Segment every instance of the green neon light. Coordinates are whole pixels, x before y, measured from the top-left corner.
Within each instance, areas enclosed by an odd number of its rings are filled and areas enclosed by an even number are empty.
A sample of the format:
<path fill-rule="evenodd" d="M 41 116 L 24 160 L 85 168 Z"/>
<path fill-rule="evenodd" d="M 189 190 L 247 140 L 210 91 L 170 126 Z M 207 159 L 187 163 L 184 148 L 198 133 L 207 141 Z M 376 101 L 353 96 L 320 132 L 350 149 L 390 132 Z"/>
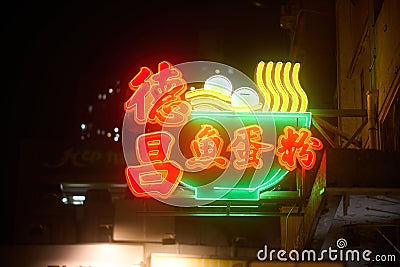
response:
<path fill-rule="evenodd" d="M 272 176 L 259 186 L 254 188 L 218 187 L 213 187 L 214 190 L 224 190 L 229 191 L 225 195 L 218 199 L 229 200 L 249 200 L 258 201 L 260 193 L 265 190 L 273 186 L 282 181 L 285 176 L 290 172 L 286 170 L 282 171 L 281 169 L 277 169 Z M 209 197 L 199 196 L 198 192 L 198 188 L 181 181 L 182 185 L 194 191 L 195 199 L 208 200 L 215 200 L 218 198 L 213 197 Z M 247 191 L 247 196 L 246 194 Z M 242 207 L 244 206 L 239 206 Z"/>
<path fill-rule="evenodd" d="M 325 191 L 325 188 L 321 188 L 319 192 L 321 196 Z"/>
<path fill-rule="evenodd" d="M 220 112 L 222 111 L 208 112 L 196 111 L 192 113 L 192 117 L 196 118 L 199 117 L 212 118 L 232 116 L 239 117 L 243 119 L 246 117 L 250 119 L 253 118 L 271 117 L 272 118 L 281 118 L 288 119 L 287 121 L 292 122 L 290 119 L 298 119 L 299 127 L 310 128 L 311 122 L 311 112 Z M 276 119 L 274 123 L 277 123 Z M 295 124 L 291 126 L 296 126 Z M 285 122 L 286 120 L 281 121 Z"/>
<path fill-rule="evenodd" d="M 260 186 L 259 191 L 261 192 L 269 188 L 270 188 L 280 182 L 289 172 L 290 171 L 285 170 L 279 177 L 270 183 L 266 184 L 262 184 L 264 185 Z"/>
<path fill-rule="evenodd" d="M 219 190 L 240 190 L 251 191 L 260 190 L 261 192 L 260 188 L 264 188 L 273 183 L 268 183 L 268 182 L 276 177 L 281 171 L 281 169 L 278 169 L 273 176 L 264 183 L 261 185 L 255 188 L 246 188 L 228 187 L 214 187 L 214 189 Z M 280 180 L 290 171 L 286 171 L 277 179 Z"/>
<path fill-rule="evenodd" d="M 258 191 L 254 191 L 254 193 L 250 195 L 243 196 L 239 196 L 238 192 L 234 190 L 231 190 L 231 191 L 224 195 L 219 198 L 219 199 L 226 200 L 245 201 L 259 201 L 260 199 L 259 193 Z M 204 200 L 214 200 L 217 198 L 210 197 L 212 198 L 199 197 L 199 199 Z"/>
<path fill-rule="evenodd" d="M 273 116 L 277 132 L 278 133 L 282 132 L 282 131 L 284 127 L 289 125 L 294 127 L 305 128 L 309 129 L 311 125 L 311 113 L 309 112 L 298 113 L 284 112 L 281 112 L 277 113 L 273 113 L 272 116 Z"/>
<path fill-rule="evenodd" d="M 196 187 L 192 186 L 187 183 L 186 183 L 181 180 L 180 183 L 184 186 L 192 190 L 196 191 L 198 189 Z"/>
<path fill-rule="evenodd" d="M 257 188 L 244 188 L 228 187 L 214 187 L 215 190 L 237 190 L 252 191 L 257 190 Z"/>
<path fill-rule="evenodd" d="M 185 172 L 180 183 L 185 187 L 194 191 L 194 198 L 200 200 L 231 200 L 258 201 L 261 193 L 275 186 L 282 181 L 289 172 L 274 160 L 270 170 L 264 174 L 262 172 L 254 173 L 250 170 L 246 170 L 244 174 L 239 171 L 237 175 L 242 175 L 236 186 L 224 186 L 225 181 L 208 186 L 208 179 L 212 182 L 215 176 L 217 180 L 218 169 L 215 168 L 202 171 L 200 176 Z M 269 135 L 277 137 L 283 133 L 284 126 L 292 126 L 296 128 L 305 128 L 309 129 L 311 124 L 311 112 L 247 112 L 243 111 L 235 112 L 230 112 L 218 111 L 212 112 L 196 111 L 191 113 L 191 120 L 192 124 L 187 128 L 193 131 L 202 124 L 210 123 L 225 127 L 228 132 L 235 130 L 238 125 L 247 125 L 258 124 L 264 131 L 266 141 L 268 142 L 268 131 L 273 127 L 274 135 Z M 260 184 L 251 187 L 245 187 L 253 178 L 255 173 Z M 264 160 L 268 160 L 267 157 L 276 157 L 273 153 L 269 154 L 266 153 Z M 229 141 L 225 139 L 225 147 Z M 234 176 L 236 171 L 232 169 Z M 233 168 L 231 165 L 227 168 Z M 194 133 L 189 133 L 189 136 Z M 264 175 L 265 177 L 259 176 Z"/>
<path fill-rule="evenodd" d="M 245 196 L 240 196 L 237 191 L 233 190 L 232 190 L 226 194 L 218 198 L 214 197 L 210 197 L 200 196 L 197 194 L 196 195 L 197 190 L 196 189 L 195 195 L 195 199 L 202 200 L 216 200 L 220 199 L 221 200 L 228 200 L 247 201 L 256 201 L 260 200 L 258 190 L 253 192 L 253 194 Z"/>

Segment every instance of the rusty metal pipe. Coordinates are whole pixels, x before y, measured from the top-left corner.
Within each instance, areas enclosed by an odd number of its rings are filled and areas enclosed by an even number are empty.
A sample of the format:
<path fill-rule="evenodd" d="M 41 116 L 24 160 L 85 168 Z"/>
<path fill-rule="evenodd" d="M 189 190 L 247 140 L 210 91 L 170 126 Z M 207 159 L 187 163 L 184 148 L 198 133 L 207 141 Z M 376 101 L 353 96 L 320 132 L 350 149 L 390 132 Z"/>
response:
<path fill-rule="evenodd" d="M 377 116 L 376 101 L 378 97 L 378 92 L 376 91 L 368 91 L 367 94 L 367 110 L 368 128 L 369 140 L 370 148 L 373 149 L 378 149 L 378 144 L 377 139 L 378 133 L 377 120 Z"/>

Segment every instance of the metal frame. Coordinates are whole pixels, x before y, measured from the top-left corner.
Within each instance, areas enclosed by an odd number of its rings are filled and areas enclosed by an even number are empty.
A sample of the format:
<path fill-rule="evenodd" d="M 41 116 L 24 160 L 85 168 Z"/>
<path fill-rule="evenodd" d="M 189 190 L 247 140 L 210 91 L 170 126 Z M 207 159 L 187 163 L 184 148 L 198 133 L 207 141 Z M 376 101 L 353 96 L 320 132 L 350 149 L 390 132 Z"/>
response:
<path fill-rule="evenodd" d="M 338 148 L 334 141 L 327 133 L 324 129 L 332 133 L 336 136 L 344 138 L 347 142 L 341 148 L 348 148 L 351 144 L 360 149 L 362 148 L 362 144 L 355 141 L 367 124 L 368 122 L 367 120 L 363 121 L 356 131 L 351 135 L 350 135 L 323 119 L 323 118 L 327 118 L 354 117 L 358 117 L 367 118 L 367 111 L 363 109 L 343 109 L 339 110 L 335 109 L 309 109 L 313 116 L 312 123 L 315 127 L 321 134 L 329 144 L 332 148 Z"/>

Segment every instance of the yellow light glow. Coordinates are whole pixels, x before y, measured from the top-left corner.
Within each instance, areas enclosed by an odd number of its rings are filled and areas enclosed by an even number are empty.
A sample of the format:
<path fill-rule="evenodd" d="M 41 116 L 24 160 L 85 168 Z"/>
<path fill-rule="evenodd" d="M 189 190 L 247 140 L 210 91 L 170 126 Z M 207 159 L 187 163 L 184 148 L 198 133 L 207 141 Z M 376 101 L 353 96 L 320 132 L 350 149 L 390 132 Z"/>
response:
<path fill-rule="evenodd" d="M 275 64 L 275 69 L 274 73 L 275 79 L 274 78 L 275 86 L 275 87 L 281 96 L 282 97 L 282 101 L 281 106 L 279 110 L 283 112 L 289 111 L 288 110 L 289 100 L 289 96 L 287 92 L 283 86 L 281 80 L 281 74 L 283 63 L 281 62 L 279 62 Z"/>
<path fill-rule="evenodd" d="M 204 107 L 204 105 L 211 106 L 212 106 L 218 109 L 219 110 L 232 110 L 232 107 L 229 100 L 229 103 L 228 103 L 219 99 L 220 98 L 215 98 L 207 96 L 201 96 L 191 99 L 191 104 L 194 109 L 198 109 L 199 105 Z"/>
<path fill-rule="evenodd" d="M 205 96 L 214 97 L 224 101 L 230 102 L 231 98 L 231 96 L 230 95 L 221 93 L 214 90 L 204 89 L 198 89 L 196 90 L 190 91 L 185 93 L 185 96 L 186 100 L 190 100 L 199 96 Z"/>
<path fill-rule="evenodd" d="M 251 106 L 232 106 L 232 111 L 261 111 L 262 107 L 262 103 L 258 103 L 258 104 Z"/>
<path fill-rule="evenodd" d="M 308 98 L 299 81 L 299 76 L 300 64 L 298 63 L 293 64 L 289 62 L 285 63 L 280 62 L 274 63 L 269 61 L 266 65 L 263 61 L 260 61 L 257 66 L 255 74 L 255 80 L 259 91 L 264 98 L 264 102 L 262 111 L 283 112 L 305 112 L 308 107 Z"/>
<path fill-rule="evenodd" d="M 267 85 L 268 90 L 270 91 L 273 97 L 272 99 L 273 101 L 272 110 L 270 111 L 279 111 L 281 99 L 280 100 L 280 96 L 277 91 L 272 81 L 273 80 L 272 75 L 273 66 L 273 62 L 268 62 L 267 65 L 266 69 L 265 78 Z"/>
<path fill-rule="evenodd" d="M 256 82 L 259 89 L 259 90 L 264 98 L 264 104 L 262 110 L 263 111 L 269 111 L 270 107 L 271 99 L 271 95 L 266 86 L 263 79 L 263 75 L 265 66 L 265 63 L 262 61 L 260 61 L 257 66 L 256 73 Z"/>
<path fill-rule="evenodd" d="M 230 104 L 232 103 L 228 103 L 217 98 L 215 98 L 208 96 L 202 96 L 200 97 L 192 98 L 190 102 L 194 110 L 206 110 L 211 111 L 209 110 L 222 111 L 259 111 L 263 108 L 261 103 L 257 103 L 256 105 L 250 106 L 234 106 Z"/>
<path fill-rule="evenodd" d="M 218 107 L 214 106 L 210 104 L 204 103 L 205 104 L 201 103 L 203 104 L 198 104 L 195 106 L 193 106 L 193 110 L 200 111 L 220 111 L 222 110 Z"/>
<path fill-rule="evenodd" d="M 293 84 L 296 90 L 300 96 L 301 103 L 300 104 L 299 112 L 303 112 L 307 110 L 308 103 L 308 99 L 307 96 L 301 86 L 299 80 L 299 78 L 298 73 L 299 75 L 300 64 L 295 62 L 292 74 L 292 78 Z"/>
<path fill-rule="evenodd" d="M 284 84 L 289 93 L 290 96 L 292 101 L 291 106 L 289 111 L 292 112 L 297 112 L 299 107 L 299 97 L 292 85 L 290 81 L 290 70 L 292 66 L 293 65 L 289 62 L 288 61 L 285 65 L 284 70 Z"/>

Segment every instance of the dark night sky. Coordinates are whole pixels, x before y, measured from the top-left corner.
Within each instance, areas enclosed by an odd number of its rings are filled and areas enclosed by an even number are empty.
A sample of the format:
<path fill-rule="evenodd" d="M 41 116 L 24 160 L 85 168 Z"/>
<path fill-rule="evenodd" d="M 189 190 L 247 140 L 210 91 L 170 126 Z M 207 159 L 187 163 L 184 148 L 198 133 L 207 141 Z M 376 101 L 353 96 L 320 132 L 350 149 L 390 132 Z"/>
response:
<path fill-rule="evenodd" d="M 82 115 L 90 102 L 101 92 L 114 85 L 117 80 L 121 80 L 121 91 L 128 90 L 127 83 L 138 71 L 141 66 L 147 66 L 156 70 L 158 61 L 167 60 L 174 64 L 197 60 L 215 61 L 233 66 L 253 78 L 253 72 L 259 60 L 286 61 L 289 53 L 289 36 L 279 25 L 279 5 L 283 0 L 259 0 L 258 4 L 250 0 L 228 1 L 145 1 L 30 1 L 14 2 L 2 7 L 1 21 L 3 54 L 2 66 L 6 66 L 3 81 L 3 113 L 7 126 L 6 131 L 7 160 L 5 165 L 10 171 L 7 181 L 11 184 L 5 199 L 14 193 L 12 189 L 16 184 L 16 171 L 18 164 L 19 140 L 32 138 L 43 139 L 74 140 L 79 138 L 79 127 Z M 219 53 L 215 49 L 222 50 L 222 58 L 214 58 Z M 210 41 L 206 39 L 214 34 Z"/>
<path fill-rule="evenodd" d="M 289 44 L 289 37 L 285 31 L 279 27 L 279 1 L 264 0 L 258 7 L 252 0 L 239 1 L 184 1 L 180 2 L 164 1 L 107 1 L 64 1 L 19 3 L 2 11 L 6 14 L 3 24 L 6 36 L 7 56 L 10 62 L 11 72 L 6 79 L 10 83 L 9 90 L 15 97 L 14 107 L 23 118 L 16 119 L 20 137 L 44 137 L 48 138 L 70 136 L 72 129 L 78 129 L 81 110 L 101 91 L 113 85 L 116 80 L 121 80 L 121 90 L 127 89 L 127 83 L 144 64 L 155 70 L 159 61 L 168 60 L 172 63 L 180 63 L 195 60 L 205 60 L 216 61 L 233 66 L 252 77 L 254 69 L 259 60 L 285 60 L 288 54 Z M 223 58 L 213 58 L 215 51 L 206 52 L 204 45 L 223 50 Z M 210 32 L 222 36 L 216 37 L 219 45 L 207 44 L 207 37 Z M 20 121 L 24 121 L 22 129 Z"/>

